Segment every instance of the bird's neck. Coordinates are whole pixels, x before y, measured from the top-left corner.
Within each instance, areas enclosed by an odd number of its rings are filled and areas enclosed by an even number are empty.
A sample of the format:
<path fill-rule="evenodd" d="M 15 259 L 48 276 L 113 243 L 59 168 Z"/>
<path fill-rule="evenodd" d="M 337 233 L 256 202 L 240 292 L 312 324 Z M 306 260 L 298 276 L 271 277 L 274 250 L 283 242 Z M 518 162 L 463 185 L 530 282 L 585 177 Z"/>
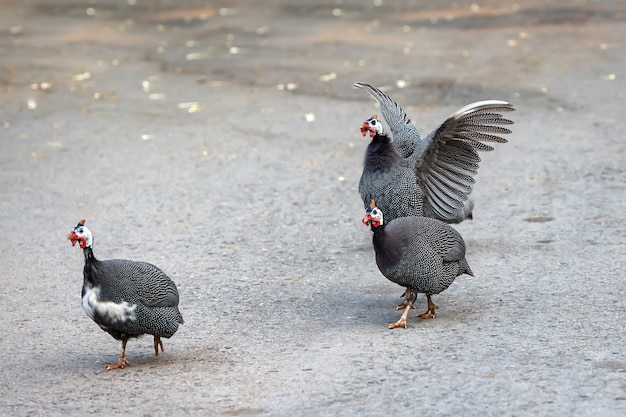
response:
<path fill-rule="evenodd" d="M 91 247 L 85 247 L 83 250 L 85 261 L 84 269 L 83 271 L 85 280 L 90 282 L 93 285 L 95 285 L 97 281 L 97 271 L 100 261 L 97 260 L 94 255 Z"/>
<path fill-rule="evenodd" d="M 391 142 L 391 140 L 387 134 L 381 134 L 383 135 L 376 134 L 372 139 L 366 151 L 365 159 L 364 163 L 365 169 L 378 170 L 383 170 L 388 168 L 396 162 L 400 157 Z"/>
<path fill-rule="evenodd" d="M 384 247 L 384 243 L 386 239 L 385 224 L 377 226 L 371 225 L 371 229 L 373 233 L 373 240 L 374 248 L 377 249 Z"/>
<path fill-rule="evenodd" d="M 87 263 L 97 262 L 97 260 L 94 255 L 91 247 L 85 247 L 83 250 L 85 261 Z"/>
<path fill-rule="evenodd" d="M 397 236 L 391 235 L 385 230 L 385 224 L 377 227 L 372 227 L 373 235 L 373 244 L 376 255 L 376 262 L 381 270 L 393 268 L 397 265 L 401 258 L 401 241 Z"/>

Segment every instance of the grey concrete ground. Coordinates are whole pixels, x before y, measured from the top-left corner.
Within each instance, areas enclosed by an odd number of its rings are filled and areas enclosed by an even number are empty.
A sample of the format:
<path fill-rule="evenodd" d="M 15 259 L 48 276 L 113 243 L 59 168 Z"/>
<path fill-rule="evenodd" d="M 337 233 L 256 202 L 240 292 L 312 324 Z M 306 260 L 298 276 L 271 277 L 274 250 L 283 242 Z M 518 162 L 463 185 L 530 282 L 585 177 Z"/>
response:
<path fill-rule="evenodd" d="M 312 416 L 462 415 L 473 416 L 626 416 L 625 282 L 626 4 L 620 1 L 434 2 L 355 1 L 67 1 L 3 1 L 0 16 L 0 125 L 1 376 L 0 415 L 37 416 L 131 415 Z M 511 142 L 484 156 L 475 192 L 475 220 L 458 226 L 468 245 L 467 257 L 477 278 L 462 277 L 434 300 L 441 306 L 437 320 L 409 319 L 409 329 L 386 329 L 400 315 L 394 309 L 403 290 L 378 273 L 371 248 L 371 232 L 360 223 L 363 212 L 356 190 L 366 143 L 357 129 L 376 109 L 368 95 L 350 86 L 358 80 L 384 87 L 407 111 L 421 131 L 428 132 L 456 109 L 477 99 L 509 99 L 517 108 Z M 163 268 L 178 283 L 185 324 L 165 345 L 164 355 L 154 358 L 150 336 L 128 343 L 129 369 L 106 372 L 103 365 L 115 361 L 121 346 L 85 315 L 80 304 L 83 255 L 64 238 L 80 218 L 86 218 L 95 238 L 94 252 L 101 259 L 119 257 L 149 261 Z"/>

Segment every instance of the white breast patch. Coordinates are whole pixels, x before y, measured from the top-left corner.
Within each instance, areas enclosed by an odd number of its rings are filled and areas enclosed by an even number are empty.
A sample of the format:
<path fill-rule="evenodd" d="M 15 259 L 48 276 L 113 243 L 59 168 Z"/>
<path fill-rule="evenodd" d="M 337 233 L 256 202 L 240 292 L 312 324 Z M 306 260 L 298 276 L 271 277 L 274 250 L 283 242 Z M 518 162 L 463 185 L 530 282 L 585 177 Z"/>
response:
<path fill-rule="evenodd" d="M 132 321 L 136 320 L 135 311 L 137 307 L 137 304 L 130 305 L 125 301 L 121 303 L 117 303 L 108 301 L 99 301 L 100 289 L 99 287 L 87 287 L 85 293 L 85 294 L 82 298 L 82 304 L 83 308 L 89 317 L 94 319 L 96 315 L 102 316 L 114 322 Z"/>

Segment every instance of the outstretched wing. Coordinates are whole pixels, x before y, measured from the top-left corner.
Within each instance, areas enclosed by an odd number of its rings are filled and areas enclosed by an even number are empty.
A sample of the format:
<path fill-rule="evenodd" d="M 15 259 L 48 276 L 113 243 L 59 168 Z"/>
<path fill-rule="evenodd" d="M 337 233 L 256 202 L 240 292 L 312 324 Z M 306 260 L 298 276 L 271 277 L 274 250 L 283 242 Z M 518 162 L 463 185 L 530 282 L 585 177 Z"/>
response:
<path fill-rule="evenodd" d="M 402 108 L 392 99 L 380 90 L 366 83 L 355 83 L 353 86 L 364 90 L 372 96 L 379 104 L 381 112 L 392 133 L 393 141 L 394 146 L 402 157 L 407 157 L 413 152 L 416 142 L 420 140 L 420 135 L 408 116 Z"/>
<path fill-rule="evenodd" d="M 435 215 L 445 221 L 454 220 L 471 192 L 480 161 L 477 151 L 492 151 L 494 148 L 484 142 L 506 143 L 508 141 L 498 135 L 511 133 L 510 129 L 500 126 L 513 124 L 513 121 L 503 118 L 501 113 L 516 110 L 510 103 L 498 100 L 488 100 L 470 104 L 460 109 L 451 116 L 425 139 L 426 149 L 421 158 L 417 160 L 415 170 L 418 181 L 422 189 L 425 205 L 430 207 Z"/>

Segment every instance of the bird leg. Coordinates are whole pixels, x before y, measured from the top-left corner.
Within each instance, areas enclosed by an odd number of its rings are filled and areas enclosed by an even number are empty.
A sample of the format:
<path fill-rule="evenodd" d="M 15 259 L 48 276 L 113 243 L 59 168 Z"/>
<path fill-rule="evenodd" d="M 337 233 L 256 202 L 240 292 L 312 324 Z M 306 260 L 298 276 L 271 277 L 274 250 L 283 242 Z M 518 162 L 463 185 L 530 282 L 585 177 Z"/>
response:
<path fill-rule="evenodd" d="M 402 310 L 406 308 L 406 307 L 409 303 L 409 299 L 411 295 L 411 293 L 409 289 L 406 289 L 402 295 L 401 294 L 400 298 L 405 297 L 405 299 L 403 303 L 399 304 L 396 308 L 396 310 Z M 412 308 L 415 308 L 413 305 Z"/>
<path fill-rule="evenodd" d="M 407 288 L 403 295 L 405 298 L 405 302 L 397 307 L 398 311 L 404 307 L 404 311 L 400 319 L 395 323 L 390 324 L 388 328 L 393 329 L 401 326 L 406 329 L 408 326 L 406 322 L 406 318 L 408 317 L 410 310 L 415 308 L 414 304 L 418 294 L 412 292 L 411 290 Z"/>
<path fill-rule="evenodd" d="M 423 319 L 436 318 L 436 309 L 440 308 L 439 307 L 433 303 L 430 295 L 427 295 L 428 309 L 425 313 L 419 315 L 417 315 Z"/>
<path fill-rule="evenodd" d="M 164 350 L 163 344 L 159 336 L 154 336 L 154 344 L 155 356 L 158 356 L 159 352 L 159 345 L 162 353 Z"/>
<path fill-rule="evenodd" d="M 406 319 L 412 307 L 411 305 L 407 305 L 404 312 L 399 320 L 395 323 L 393 323 L 389 324 L 388 329 L 393 329 L 401 326 L 405 328 L 405 330 L 408 326 L 406 322 Z"/>
<path fill-rule="evenodd" d="M 125 352 L 126 344 L 128 340 L 128 338 L 123 338 L 122 341 L 122 346 L 120 356 L 119 363 L 106 365 L 106 370 L 111 370 L 121 368 L 123 369 L 126 366 L 131 366 L 130 362 L 125 358 Z"/>

